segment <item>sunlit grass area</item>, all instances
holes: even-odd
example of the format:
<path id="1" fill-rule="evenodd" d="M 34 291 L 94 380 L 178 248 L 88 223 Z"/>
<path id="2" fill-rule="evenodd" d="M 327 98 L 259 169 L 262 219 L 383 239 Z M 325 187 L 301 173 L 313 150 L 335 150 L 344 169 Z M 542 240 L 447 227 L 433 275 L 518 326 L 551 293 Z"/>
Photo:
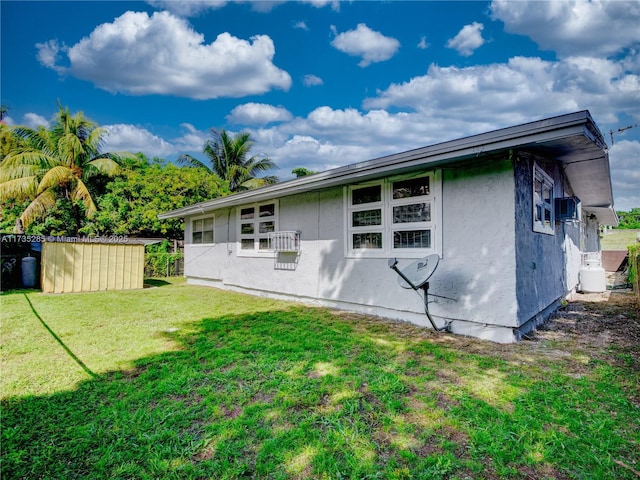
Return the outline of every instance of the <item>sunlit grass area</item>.
<path id="1" fill-rule="evenodd" d="M 575 346 L 553 342 L 505 346 L 426 331 L 411 325 L 280 302 L 201 287 L 160 282 L 158 287 L 136 291 L 44 296 L 36 292 L 14 292 L 2 295 L 2 423 L 1 464 L 3 478 L 33 478 L 318 479 L 341 478 L 424 479 L 635 478 L 640 466 L 640 400 L 638 363 L 634 353 L 608 345 L 606 357 L 595 357 Z"/>
<path id="2" fill-rule="evenodd" d="M 628 245 L 632 245 L 637 242 L 636 238 L 640 231 L 640 230 L 626 229 L 616 229 L 612 230 L 608 230 L 605 235 L 601 235 L 601 250 L 627 250 Z"/>

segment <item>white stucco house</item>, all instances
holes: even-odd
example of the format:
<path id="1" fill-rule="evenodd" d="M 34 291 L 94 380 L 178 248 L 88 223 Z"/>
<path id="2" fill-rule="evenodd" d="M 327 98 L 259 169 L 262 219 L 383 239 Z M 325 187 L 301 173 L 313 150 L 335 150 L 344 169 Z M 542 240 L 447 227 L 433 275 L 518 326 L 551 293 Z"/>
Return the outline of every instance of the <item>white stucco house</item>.
<path id="1" fill-rule="evenodd" d="M 388 260 L 397 257 L 400 269 L 423 256 L 438 254 L 439 265 L 430 280 L 429 310 L 436 323 L 450 325 L 450 331 L 500 342 L 513 342 L 545 320 L 577 285 L 582 253 L 599 251 L 599 224 L 616 225 L 607 149 L 603 136 L 588 111 L 581 111 L 378 158 L 197 204 L 159 215 L 161 219 L 185 218 L 185 276 L 192 283 L 355 311 L 429 326 L 422 299 L 413 290 L 400 288 L 397 274 L 389 268 Z"/>

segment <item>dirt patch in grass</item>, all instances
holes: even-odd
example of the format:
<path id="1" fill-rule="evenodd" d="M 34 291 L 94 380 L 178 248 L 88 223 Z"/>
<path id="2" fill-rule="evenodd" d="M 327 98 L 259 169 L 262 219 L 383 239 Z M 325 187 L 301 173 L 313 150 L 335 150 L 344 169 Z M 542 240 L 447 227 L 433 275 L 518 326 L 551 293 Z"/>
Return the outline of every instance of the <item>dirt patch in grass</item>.
<path id="1" fill-rule="evenodd" d="M 629 289 L 588 294 L 574 294 L 567 305 L 558 310 L 552 318 L 532 335 L 532 343 L 552 342 L 559 346 L 573 347 L 578 351 L 582 351 L 590 357 L 614 363 L 622 361 L 633 362 L 640 367 L 640 309 L 636 303 L 634 296 Z"/>
<path id="2" fill-rule="evenodd" d="M 621 351 L 626 352 L 632 361 L 640 365 L 640 310 L 630 289 L 618 289 L 602 293 L 582 294 L 576 293 L 543 325 L 516 346 L 508 344 L 504 345 L 462 336 L 434 332 L 429 329 L 398 321 L 382 322 L 379 318 L 362 316 L 345 312 L 331 312 L 343 318 L 354 318 L 354 329 L 372 330 L 384 328 L 396 338 L 407 339 L 407 345 L 417 341 L 427 339 L 435 343 L 453 347 L 467 353 L 488 354 L 506 360 L 516 360 L 526 362 L 528 353 L 535 356 L 568 357 L 581 353 L 603 360 L 618 362 Z"/>

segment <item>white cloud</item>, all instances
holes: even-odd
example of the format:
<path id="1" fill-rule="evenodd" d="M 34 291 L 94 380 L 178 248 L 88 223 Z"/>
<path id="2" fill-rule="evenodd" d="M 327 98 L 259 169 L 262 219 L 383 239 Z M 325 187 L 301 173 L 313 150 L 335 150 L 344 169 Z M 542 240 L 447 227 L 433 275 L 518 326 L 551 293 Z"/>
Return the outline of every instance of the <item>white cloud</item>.
<path id="1" fill-rule="evenodd" d="M 454 49 L 461 55 L 466 56 L 472 55 L 476 49 L 477 49 L 485 43 L 481 33 L 484 27 L 483 25 L 477 22 L 472 22 L 474 23 L 464 26 L 456 36 L 447 42 L 447 47 Z"/>
<path id="2" fill-rule="evenodd" d="M 380 110 L 362 112 L 355 109 L 334 109 L 328 106 L 323 106 L 315 109 L 304 118 L 295 118 L 290 121 L 272 127 L 249 130 L 251 135 L 256 141 L 256 150 L 266 154 L 276 162 L 280 169 L 276 174 L 282 178 L 287 178 L 293 168 L 303 166 L 314 171 L 320 171 L 422 146 L 441 140 L 441 125 L 437 119 L 426 118 L 419 114 L 398 113 L 394 114 Z"/>
<path id="3" fill-rule="evenodd" d="M 185 1 L 167 0 L 147 0 L 147 3 L 156 8 L 169 11 L 179 16 L 189 17 L 198 15 L 208 10 L 223 8 L 228 2 L 225 0 L 189 0 Z"/>
<path id="4" fill-rule="evenodd" d="M 637 0 L 607 1 L 596 0 L 528 1 L 493 0 L 491 5 L 492 19 L 503 21 L 507 32 L 528 36 L 543 49 L 552 50 L 563 56 L 575 55 L 584 56 L 610 55 L 627 48 L 637 48 L 640 41 L 640 4 Z"/>
<path id="5" fill-rule="evenodd" d="M 60 53 L 66 51 L 67 48 L 58 44 L 57 40 L 53 39 L 43 43 L 36 43 L 37 55 L 38 61 L 44 66 L 62 73 L 64 72 L 64 67 L 60 67 L 56 65 L 60 57 Z"/>
<path id="6" fill-rule="evenodd" d="M 430 66 L 426 75 L 414 78 L 401 84 L 393 84 L 373 98 L 365 99 L 364 108 L 404 107 L 441 118 L 471 119 L 497 127 L 511 125 L 532 119 L 588 108 L 600 122 L 614 121 L 616 116 L 623 113 L 640 116 L 637 108 L 640 89 L 640 76 L 624 72 L 618 63 L 607 60 L 572 58 L 558 62 L 544 61 L 538 58 L 514 57 L 505 64 L 478 65 L 465 68 Z"/>
<path id="7" fill-rule="evenodd" d="M 48 129 L 49 125 L 49 121 L 42 116 L 34 113 L 27 113 L 23 115 L 23 120 L 22 125 L 32 128 L 36 128 L 42 126 Z"/>
<path id="8" fill-rule="evenodd" d="M 182 123 L 180 126 L 187 132 L 172 141 L 175 146 L 175 149 L 181 154 L 191 152 L 201 152 L 208 136 L 208 132 L 204 132 L 197 129 L 191 124 L 187 123 Z"/>
<path id="9" fill-rule="evenodd" d="M 160 94 L 202 99 L 263 94 L 274 88 L 288 90 L 291 84 L 291 78 L 288 73 L 276 67 L 272 62 L 275 52 L 274 44 L 270 37 L 263 35 L 253 36 L 250 41 L 239 39 L 227 33 L 220 34 L 212 44 L 205 44 L 203 35 L 194 31 L 186 21 L 166 12 L 156 12 L 150 17 L 145 13 L 126 12 L 111 23 L 102 24 L 66 52 L 71 65 L 67 68 L 56 65 L 54 52 L 58 53 L 50 43 L 40 45 L 38 56 L 51 68 L 94 83 L 98 87 L 111 92 L 121 92 L 136 95 Z"/>
<path id="10" fill-rule="evenodd" d="M 301 29 L 306 31 L 310 30 L 309 29 L 307 25 L 306 22 L 302 21 L 298 21 L 293 24 L 293 28 L 297 29 Z"/>
<path id="11" fill-rule="evenodd" d="M 175 147 L 161 138 L 153 134 L 144 128 L 126 124 L 114 124 L 112 125 L 105 125 L 104 127 L 108 134 L 104 146 L 104 151 L 126 151 L 134 153 L 141 152 L 149 156 L 164 156 L 177 153 Z"/>
<path id="12" fill-rule="evenodd" d="M 612 186 L 615 198 L 615 210 L 627 211 L 640 206 L 640 141 L 636 140 L 616 140 L 615 144 L 610 149 L 609 154 L 612 177 Z"/>
<path id="13" fill-rule="evenodd" d="M 251 103 L 236 106 L 226 118 L 231 123 L 247 125 L 265 125 L 269 123 L 287 121 L 292 118 L 291 112 L 282 107 L 277 107 L 267 104 Z"/>
<path id="14" fill-rule="evenodd" d="M 423 36 L 417 46 L 418 48 L 422 49 L 426 49 L 430 46 L 429 45 L 426 41 L 426 37 Z"/>
<path id="15" fill-rule="evenodd" d="M 328 5 L 330 6 L 332 10 L 336 11 L 336 12 L 340 10 L 340 0 L 300 0 L 300 3 L 304 3 L 309 4 L 317 8 L 322 8 Z"/>
<path id="16" fill-rule="evenodd" d="M 156 8 L 169 11 L 179 16 L 188 17 L 196 16 L 208 10 L 219 9 L 227 5 L 231 1 L 223 0 L 147 0 L 147 3 Z M 233 3 L 250 4 L 253 11 L 264 13 L 269 12 L 278 6 L 286 2 L 286 0 L 233 0 Z M 308 4 L 317 8 L 322 8 L 328 5 L 335 11 L 339 11 L 340 4 L 340 0 L 300 0 L 300 3 Z"/>
<path id="17" fill-rule="evenodd" d="M 372 30 L 363 23 L 357 25 L 356 30 L 351 30 L 338 34 L 330 44 L 338 50 L 353 56 L 363 57 L 358 66 L 365 67 L 372 63 L 385 61 L 394 56 L 400 46 L 400 42 L 396 39 L 391 37 L 387 37 L 380 33 Z M 332 25 L 332 32 L 337 33 L 336 29 Z"/>
<path id="18" fill-rule="evenodd" d="M 311 74 L 308 74 L 303 77 L 303 84 L 306 86 L 316 86 L 323 85 L 323 80 L 319 77 L 315 75 Z"/>

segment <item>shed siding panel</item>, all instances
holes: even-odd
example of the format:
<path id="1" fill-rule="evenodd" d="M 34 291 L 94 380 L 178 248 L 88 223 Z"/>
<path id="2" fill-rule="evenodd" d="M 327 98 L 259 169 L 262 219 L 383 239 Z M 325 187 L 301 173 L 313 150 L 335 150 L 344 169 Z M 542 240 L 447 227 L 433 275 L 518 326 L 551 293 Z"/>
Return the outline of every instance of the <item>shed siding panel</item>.
<path id="1" fill-rule="evenodd" d="M 121 245 L 78 243 L 55 243 L 51 242 L 43 244 L 41 281 L 43 293 L 62 293 L 143 288 L 144 252 L 144 245 Z"/>

